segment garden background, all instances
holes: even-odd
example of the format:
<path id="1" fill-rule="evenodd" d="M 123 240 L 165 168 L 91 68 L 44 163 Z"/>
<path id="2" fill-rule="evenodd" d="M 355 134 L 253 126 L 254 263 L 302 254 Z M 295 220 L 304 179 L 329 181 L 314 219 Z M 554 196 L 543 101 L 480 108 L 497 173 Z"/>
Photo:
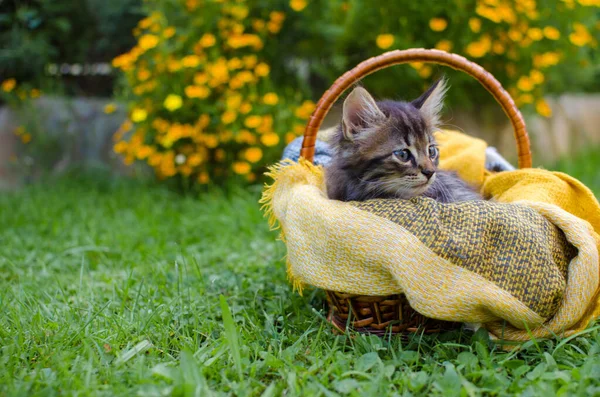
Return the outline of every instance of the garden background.
<path id="1" fill-rule="evenodd" d="M 188 0 L 6 0 L 0 3 L 0 268 L 0 395 L 60 394 L 187 395 L 229 394 L 242 395 L 351 395 L 565 393 L 600 394 L 600 334 L 594 325 L 582 335 L 565 340 L 532 341 L 516 352 L 503 352 L 483 334 L 460 331 L 433 337 L 418 334 L 408 339 L 334 335 L 324 320 L 324 297 L 316 290 L 299 297 L 286 283 L 283 245 L 270 233 L 257 204 L 266 165 L 276 162 L 286 144 L 301 134 L 318 98 L 337 77 L 364 59 L 393 49 L 432 48 L 458 53 L 484 66 L 508 89 L 527 119 L 533 146 L 534 165 L 566 171 L 600 193 L 600 59 L 600 3 L 596 0 L 465 0 L 443 1 L 290 0 L 214 1 Z M 510 124 L 488 93 L 470 77 L 442 67 L 416 63 L 381 71 L 365 79 L 364 85 L 378 97 L 412 99 L 444 73 L 450 82 L 444 119 L 449 126 L 486 139 L 514 163 L 516 156 Z M 335 108 L 326 124 L 333 125 L 340 110 Z"/>

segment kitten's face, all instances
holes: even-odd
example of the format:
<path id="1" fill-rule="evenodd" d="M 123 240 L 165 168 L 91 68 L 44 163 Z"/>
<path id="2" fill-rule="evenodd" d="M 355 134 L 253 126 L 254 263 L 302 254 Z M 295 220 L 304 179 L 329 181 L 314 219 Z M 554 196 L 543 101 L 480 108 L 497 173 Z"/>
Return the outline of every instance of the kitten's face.
<path id="1" fill-rule="evenodd" d="M 445 88 L 443 82 L 434 86 L 418 99 L 410 103 L 389 101 L 376 103 L 365 90 L 359 87 L 352 92 L 345 101 L 342 125 L 342 138 L 337 147 L 337 155 L 342 157 L 348 170 L 358 179 L 360 189 L 364 189 L 367 197 L 391 197 L 410 198 L 423 194 L 436 178 L 436 171 L 439 160 L 439 152 L 432 134 L 437 122 L 437 117 Z"/>

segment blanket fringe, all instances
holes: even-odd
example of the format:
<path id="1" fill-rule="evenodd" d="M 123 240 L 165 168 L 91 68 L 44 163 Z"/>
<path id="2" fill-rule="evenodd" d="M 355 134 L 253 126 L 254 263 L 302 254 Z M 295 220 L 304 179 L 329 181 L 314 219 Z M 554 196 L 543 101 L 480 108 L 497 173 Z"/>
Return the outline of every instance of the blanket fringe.
<path id="1" fill-rule="evenodd" d="M 279 239 L 286 244 L 285 232 L 279 220 L 275 214 L 273 206 L 273 201 L 277 191 L 281 189 L 289 189 L 291 185 L 305 182 L 307 178 L 317 178 L 323 181 L 323 167 L 315 165 L 301 157 L 297 163 L 288 159 L 279 162 L 269 167 L 265 175 L 274 180 L 270 185 L 265 183 L 262 196 L 258 203 L 262 204 L 261 210 L 268 219 L 271 230 L 280 230 Z M 293 290 L 302 295 L 304 284 L 297 278 L 293 274 L 290 261 L 286 259 L 287 275 L 289 280 L 292 284 Z"/>

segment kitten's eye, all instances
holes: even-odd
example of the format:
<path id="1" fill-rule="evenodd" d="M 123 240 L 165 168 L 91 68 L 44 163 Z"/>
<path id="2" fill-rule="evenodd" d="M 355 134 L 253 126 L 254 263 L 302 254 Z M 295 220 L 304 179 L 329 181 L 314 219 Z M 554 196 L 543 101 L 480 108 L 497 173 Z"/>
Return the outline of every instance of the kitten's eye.
<path id="1" fill-rule="evenodd" d="M 398 150 L 393 152 L 393 154 L 401 160 L 401 161 L 406 162 L 410 159 L 411 155 L 410 151 L 408 149 L 404 149 L 402 150 Z"/>
<path id="2" fill-rule="evenodd" d="M 438 154 L 438 150 L 436 146 L 430 146 L 429 149 L 428 148 L 430 158 L 434 159 L 435 158 L 436 158 Z"/>

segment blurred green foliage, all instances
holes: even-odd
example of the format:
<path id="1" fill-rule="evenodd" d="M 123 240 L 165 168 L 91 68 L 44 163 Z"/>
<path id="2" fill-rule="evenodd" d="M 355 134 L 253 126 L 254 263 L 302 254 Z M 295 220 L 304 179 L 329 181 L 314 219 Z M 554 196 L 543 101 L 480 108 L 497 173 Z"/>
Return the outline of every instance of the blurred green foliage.
<path id="1" fill-rule="evenodd" d="M 109 62 L 115 56 L 131 47 L 135 41 L 131 34 L 131 29 L 141 17 L 140 0 L 74 0 L 70 1 L 42 0 L 0 0 L 0 80 L 13 77 L 20 83 L 26 82 L 38 87 L 47 87 L 49 78 L 45 71 L 48 64 Z M 90 86 L 80 81 L 65 80 L 67 91 L 81 91 L 82 87 L 88 93 L 111 94 L 111 84 L 98 84 Z"/>

